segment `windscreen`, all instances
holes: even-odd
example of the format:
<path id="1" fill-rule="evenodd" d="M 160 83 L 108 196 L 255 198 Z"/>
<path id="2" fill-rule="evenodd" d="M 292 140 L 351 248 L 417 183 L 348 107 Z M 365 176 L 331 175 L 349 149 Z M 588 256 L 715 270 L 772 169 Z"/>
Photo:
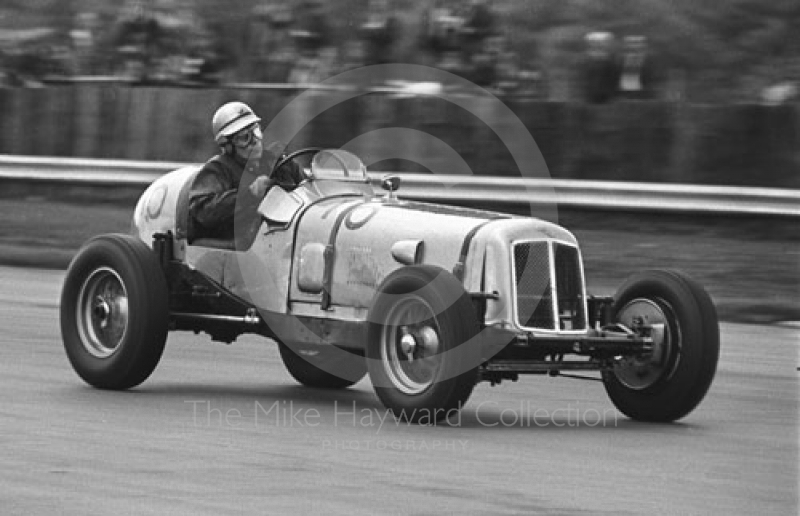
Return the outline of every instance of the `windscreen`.
<path id="1" fill-rule="evenodd" d="M 321 151 L 314 156 L 311 165 L 311 174 L 316 179 L 332 179 L 341 181 L 368 182 L 369 180 L 366 172 L 366 168 L 362 161 L 355 155 L 347 151 L 332 149 L 327 149 Z"/>

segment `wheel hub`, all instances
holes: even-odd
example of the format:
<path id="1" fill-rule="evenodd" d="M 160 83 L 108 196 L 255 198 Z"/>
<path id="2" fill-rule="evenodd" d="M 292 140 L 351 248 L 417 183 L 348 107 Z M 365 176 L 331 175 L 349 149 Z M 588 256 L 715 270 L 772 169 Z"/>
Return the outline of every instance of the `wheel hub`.
<path id="1" fill-rule="evenodd" d="M 116 352 L 128 329 L 129 314 L 127 293 L 123 281 L 117 272 L 108 267 L 99 267 L 88 275 L 78 295 L 77 318 L 77 329 L 82 343 L 89 353 L 98 358 L 108 358 Z"/>
<path id="2" fill-rule="evenodd" d="M 437 354 L 439 350 L 439 342 L 438 335 L 434 329 L 429 326 L 425 326 L 419 330 L 419 336 L 421 341 L 421 345 L 424 350 L 424 352 L 427 356 L 431 356 Z"/>
<path id="3" fill-rule="evenodd" d="M 671 335 L 667 323 L 667 316 L 662 307 L 656 302 L 649 299 L 639 298 L 633 300 L 620 310 L 618 320 L 638 333 L 646 333 L 652 340 L 652 346 L 650 351 L 638 356 L 627 357 L 618 363 L 615 373 L 620 382 L 631 389 L 638 390 L 646 389 L 654 384 L 667 373 L 667 364 L 675 336 Z"/>
<path id="4" fill-rule="evenodd" d="M 440 339 L 437 331 L 435 315 L 429 304 L 420 298 L 413 296 L 401 301 L 389 312 L 381 346 L 382 357 L 388 378 L 397 389 L 407 395 L 417 395 L 426 391 L 435 381 L 442 359 L 438 354 L 441 350 Z"/>
<path id="5" fill-rule="evenodd" d="M 428 357 L 434 355 L 438 352 L 439 346 L 438 336 L 433 328 L 429 326 L 425 326 L 412 331 L 407 327 L 401 328 L 401 337 L 399 342 L 400 348 L 406 359 L 411 360 L 420 355 Z"/>
<path id="6" fill-rule="evenodd" d="M 665 338 L 665 324 L 660 323 L 651 325 L 650 332 L 650 336 L 652 340 L 652 345 L 651 360 L 657 363 L 661 363 L 666 358 L 665 354 L 667 345 Z"/>
<path id="7" fill-rule="evenodd" d="M 98 298 L 95 302 L 93 310 L 93 315 L 98 321 L 100 327 L 104 328 L 108 325 L 112 310 L 110 305 L 106 300 L 102 298 Z"/>
<path id="8" fill-rule="evenodd" d="M 402 353 L 410 360 L 413 359 L 413 356 L 417 348 L 417 341 L 415 337 L 404 328 L 403 334 L 400 340 L 400 345 Z"/>

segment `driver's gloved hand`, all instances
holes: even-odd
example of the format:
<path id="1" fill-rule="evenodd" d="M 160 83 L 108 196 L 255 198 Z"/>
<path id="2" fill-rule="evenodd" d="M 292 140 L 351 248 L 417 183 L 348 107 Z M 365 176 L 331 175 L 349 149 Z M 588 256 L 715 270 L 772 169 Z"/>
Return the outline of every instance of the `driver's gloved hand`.
<path id="1" fill-rule="evenodd" d="M 299 184 L 304 178 L 301 170 L 297 163 L 293 160 L 286 163 L 270 175 L 274 184 L 279 184 L 286 187 Z M 278 141 L 263 144 L 262 162 L 263 166 L 262 170 L 272 171 L 275 165 L 289 153 L 284 152 L 286 145 Z"/>
<path id="2" fill-rule="evenodd" d="M 287 162 L 274 172 L 272 178 L 277 183 L 283 185 L 298 185 L 303 179 L 303 175 L 298 164 L 293 160 Z"/>
<path id="3" fill-rule="evenodd" d="M 259 199 L 263 197 L 266 193 L 275 183 L 271 178 L 264 176 L 258 176 L 249 186 L 249 190 L 251 194 L 255 197 Z"/>

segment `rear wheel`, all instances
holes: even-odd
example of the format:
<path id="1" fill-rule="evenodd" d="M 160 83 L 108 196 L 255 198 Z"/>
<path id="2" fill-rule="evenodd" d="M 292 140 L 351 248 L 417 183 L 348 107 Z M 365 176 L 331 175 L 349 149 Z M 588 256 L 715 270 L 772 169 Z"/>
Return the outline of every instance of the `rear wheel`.
<path id="1" fill-rule="evenodd" d="M 126 389 L 138 385 L 151 375 L 162 355 L 168 330 L 168 292 L 163 274 L 155 255 L 143 242 L 128 235 L 113 234 L 97 237 L 89 241 L 78 253 L 69 266 L 62 291 L 60 320 L 63 341 L 67 355 L 77 374 L 89 384 L 103 389 Z"/>
<path id="2" fill-rule="evenodd" d="M 377 394 L 385 406 L 401 419 L 422 423 L 432 423 L 448 416 L 451 411 L 460 409 L 469 397 L 477 380 L 478 348 L 473 338 L 478 334 L 478 324 L 473 305 L 461 284 L 449 272 L 430 266 L 412 266 L 395 271 L 386 279 L 370 312 L 367 348 L 369 374 Z"/>
<path id="3" fill-rule="evenodd" d="M 654 341 L 653 350 L 646 354 L 620 360 L 614 368 L 603 373 L 603 380 L 610 399 L 619 410 L 631 418 L 644 421 L 663 422 L 675 421 L 687 415 L 701 402 L 708 390 L 715 374 L 719 353 L 719 332 L 716 311 L 708 294 L 698 283 L 681 272 L 664 270 L 650 270 L 632 276 L 618 289 L 614 306 L 616 321 L 636 331 L 649 331 Z"/>

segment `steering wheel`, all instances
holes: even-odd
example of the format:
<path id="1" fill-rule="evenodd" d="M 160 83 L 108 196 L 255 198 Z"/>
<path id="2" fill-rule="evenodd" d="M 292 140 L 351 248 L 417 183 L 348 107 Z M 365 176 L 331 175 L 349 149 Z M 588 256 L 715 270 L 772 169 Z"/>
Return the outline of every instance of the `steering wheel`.
<path id="1" fill-rule="evenodd" d="M 315 154 L 323 150 L 322 148 L 314 147 L 305 148 L 299 149 L 286 155 L 277 161 L 269 175 L 271 176 L 279 169 L 288 162 L 297 157 L 302 155 L 309 154 Z"/>

